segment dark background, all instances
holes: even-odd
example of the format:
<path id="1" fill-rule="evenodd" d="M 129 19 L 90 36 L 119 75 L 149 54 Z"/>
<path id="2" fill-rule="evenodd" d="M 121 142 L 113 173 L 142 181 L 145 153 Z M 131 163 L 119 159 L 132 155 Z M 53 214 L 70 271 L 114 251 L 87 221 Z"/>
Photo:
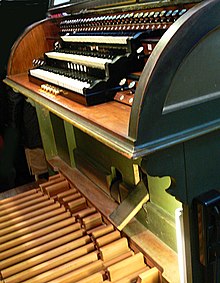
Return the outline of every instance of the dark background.
<path id="1" fill-rule="evenodd" d="M 41 142 L 35 110 L 33 108 L 25 99 L 22 95 L 15 93 L 2 82 L 6 76 L 7 68 L 7 64 L 12 46 L 23 32 L 25 28 L 33 23 L 46 18 L 47 14 L 49 0 L 17 0 L 13 1 L 5 0 L 0 0 L 0 191 L 15 187 L 23 184 L 32 181 L 33 176 L 30 176 L 27 165 L 24 150 L 25 146 L 32 148 L 41 146 Z"/>

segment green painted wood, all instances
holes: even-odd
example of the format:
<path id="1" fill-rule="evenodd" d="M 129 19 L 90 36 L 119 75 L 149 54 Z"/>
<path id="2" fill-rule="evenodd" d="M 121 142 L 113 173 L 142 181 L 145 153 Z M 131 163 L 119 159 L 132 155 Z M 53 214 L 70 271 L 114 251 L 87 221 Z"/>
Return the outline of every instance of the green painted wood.
<path id="1" fill-rule="evenodd" d="M 64 125 L 66 136 L 67 143 L 69 155 L 70 163 L 71 167 L 75 167 L 75 163 L 74 154 L 73 154 L 75 147 L 76 149 L 76 144 L 74 128 L 72 125 L 64 120 Z"/>
<path id="2" fill-rule="evenodd" d="M 68 144 L 64 123 L 64 120 L 62 119 L 58 116 L 52 113 L 50 113 L 50 116 L 53 129 L 54 137 L 54 142 L 56 143 L 57 153 L 60 158 L 65 161 L 69 166 L 70 164 L 70 158 Z"/>
<path id="3" fill-rule="evenodd" d="M 174 219 L 176 209 L 181 207 L 181 202 L 177 201 L 174 196 L 170 195 L 166 190 L 170 187 L 171 183 L 170 177 L 169 176 L 159 177 L 153 177 L 148 175 L 147 177 L 148 181 L 148 187 L 151 198 L 150 199 L 152 204 L 153 204 L 159 207 L 164 210 Z"/>
<path id="4" fill-rule="evenodd" d="M 57 149 L 56 144 L 54 139 L 54 135 L 53 128 L 51 121 L 50 112 L 44 107 L 36 103 L 35 104 L 36 110 L 38 118 L 39 125 L 44 149 L 46 158 L 48 160 L 52 158 L 57 155 Z"/>
<path id="5" fill-rule="evenodd" d="M 160 177 L 160 178 L 168 176 L 170 179 L 170 185 L 167 184 L 164 188 L 164 191 L 166 188 L 166 194 L 170 194 L 183 203 L 187 203 L 187 196 L 186 185 L 187 187 L 186 178 L 185 164 L 184 151 L 184 144 L 179 144 L 168 148 L 154 153 L 147 156 L 142 159 L 141 166 L 142 170 L 148 175 L 152 177 Z M 169 206 L 169 203 L 163 203 L 163 201 L 160 201 L 160 205 L 164 205 Z M 156 192 L 154 197 L 157 197 Z M 153 193 L 153 188 L 152 191 Z"/>
<path id="6" fill-rule="evenodd" d="M 172 249 L 177 252 L 176 230 L 175 219 L 175 215 L 172 215 L 166 211 L 167 210 L 161 208 L 160 206 L 156 205 L 150 201 L 143 205 L 143 209 L 140 211 L 136 217 L 145 227 L 155 235 L 163 242 Z M 172 201 L 171 204 L 172 206 Z"/>
<path id="7" fill-rule="evenodd" d="M 135 183 L 135 178 L 133 164 L 139 164 L 141 159 L 133 160 L 129 159 L 108 147 L 104 144 L 96 140 L 90 136 L 79 130 L 75 129 L 76 146 L 78 151 L 80 151 L 91 160 L 93 160 L 94 164 L 98 164 L 104 169 L 108 172 L 111 172 L 114 168 L 120 173 L 122 181 L 126 183 L 129 186 L 134 187 Z"/>

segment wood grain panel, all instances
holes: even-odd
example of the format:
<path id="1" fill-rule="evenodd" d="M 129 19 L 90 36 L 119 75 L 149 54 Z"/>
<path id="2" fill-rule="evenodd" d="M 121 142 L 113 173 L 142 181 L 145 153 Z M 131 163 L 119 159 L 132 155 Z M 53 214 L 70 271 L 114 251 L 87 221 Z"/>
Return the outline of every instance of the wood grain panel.
<path id="1" fill-rule="evenodd" d="M 43 57 L 43 54 L 47 51 L 53 49 L 53 44 L 57 39 L 58 31 L 58 27 L 56 21 L 47 19 L 43 21 L 36 23 L 26 29 L 22 36 L 18 38 L 13 47 L 11 51 L 10 57 L 8 62 L 8 66 L 7 73 L 11 75 L 27 72 L 32 66 L 33 59 Z"/>

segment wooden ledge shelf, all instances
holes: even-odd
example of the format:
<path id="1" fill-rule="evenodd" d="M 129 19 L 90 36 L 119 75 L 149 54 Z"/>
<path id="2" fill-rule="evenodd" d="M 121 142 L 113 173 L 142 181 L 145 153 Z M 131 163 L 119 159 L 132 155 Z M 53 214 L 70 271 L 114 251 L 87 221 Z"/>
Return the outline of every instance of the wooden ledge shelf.
<path id="1" fill-rule="evenodd" d="M 56 96 L 47 94 L 41 91 L 39 87 L 35 84 L 30 82 L 26 73 L 13 75 L 7 77 L 4 82 L 15 90 L 19 92 L 50 111 L 81 130 L 94 137 L 98 140 L 109 146 L 130 158 L 132 157 L 133 151 L 133 141 L 128 135 L 129 124 L 131 111 L 131 107 L 115 101 L 112 101 L 92 106 L 85 106 L 61 96 Z"/>

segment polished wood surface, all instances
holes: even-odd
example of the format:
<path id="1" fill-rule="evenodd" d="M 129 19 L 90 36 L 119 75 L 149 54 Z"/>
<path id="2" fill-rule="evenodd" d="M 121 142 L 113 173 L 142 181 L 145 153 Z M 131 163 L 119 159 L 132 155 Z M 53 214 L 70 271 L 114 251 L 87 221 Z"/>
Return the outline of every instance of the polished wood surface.
<path id="1" fill-rule="evenodd" d="M 52 102 L 53 108 L 51 111 L 56 111 L 56 105 L 62 109 L 60 113 L 63 113 L 63 115 L 67 115 L 68 112 L 72 114 L 72 123 L 79 123 L 78 119 L 86 121 L 91 124 L 96 125 L 108 131 L 113 133 L 121 138 L 126 138 L 128 135 L 128 126 L 130 117 L 130 113 L 131 109 L 130 107 L 120 103 L 112 101 L 98 105 L 87 107 L 79 104 L 64 97 L 60 96 L 49 95 L 41 91 L 40 90 L 39 86 L 30 82 L 26 73 L 10 76 L 8 76 L 8 80 L 6 80 L 10 85 L 10 81 L 16 83 L 17 88 L 21 87 L 31 91 L 28 95 L 36 101 L 46 107 L 50 108 L 49 102 Z"/>
<path id="2" fill-rule="evenodd" d="M 7 73 L 12 75 L 25 72 L 32 67 L 32 60 L 35 59 L 42 58 L 45 51 L 52 50 L 54 42 L 58 39 L 57 34 L 58 33 L 57 26 L 53 21 L 44 20 L 27 28 L 20 38 L 19 37 L 19 42 L 15 43 L 11 51 L 10 57 L 8 63 Z"/>

